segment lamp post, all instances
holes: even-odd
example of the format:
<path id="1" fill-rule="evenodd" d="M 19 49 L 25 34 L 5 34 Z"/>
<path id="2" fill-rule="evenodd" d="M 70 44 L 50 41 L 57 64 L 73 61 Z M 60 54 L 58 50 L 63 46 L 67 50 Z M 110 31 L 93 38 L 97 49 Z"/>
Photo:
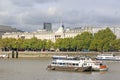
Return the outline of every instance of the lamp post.
<path id="1" fill-rule="evenodd" d="M 14 58 L 14 48 L 12 48 L 12 58 Z"/>
<path id="2" fill-rule="evenodd" d="M 18 42 L 16 42 L 17 47 L 16 48 L 16 58 L 18 58 Z"/>

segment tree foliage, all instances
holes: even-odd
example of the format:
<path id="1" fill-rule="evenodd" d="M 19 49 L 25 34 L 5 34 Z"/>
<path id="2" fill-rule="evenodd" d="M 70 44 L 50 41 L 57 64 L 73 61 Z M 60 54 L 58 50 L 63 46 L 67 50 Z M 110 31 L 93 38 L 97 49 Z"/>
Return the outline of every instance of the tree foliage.
<path id="1" fill-rule="evenodd" d="M 73 38 L 58 38 L 55 43 L 50 40 L 44 40 L 38 39 L 35 37 L 34 37 L 30 39 L 19 39 L 9 38 L 5 38 L 1 39 L 0 37 L 0 48 L 2 48 L 4 50 L 9 49 L 7 50 L 11 50 L 13 48 L 18 48 L 20 50 L 30 50 L 34 51 L 49 50 L 52 48 L 56 49 L 60 49 L 62 51 L 82 51 L 86 50 L 93 51 L 119 51 L 120 49 L 120 39 L 116 39 L 116 37 L 114 33 L 108 28 L 106 28 L 106 29 L 98 31 L 97 33 L 93 34 L 89 32 L 84 32 L 78 35 Z"/>
<path id="2" fill-rule="evenodd" d="M 75 39 L 77 43 L 77 49 L 84 50 L 84 49 L 88 50 L 90 45 L 93 38 L 93 37 L 92 33 L 87 32 L 83 32 L 82 34 L 76 36 Z"/>
<path id="3" fill-rule="evenodd" d="M 108 28 L 104 29 L 106 30 L 101 30 L 94 34 L 94 38 L 92 42 L 91 41 L 90 50 L 103 51 L 109 51 L 110 49 L 110 45 L 112 41 L 116 39 L 116 37 L 114 33 Z"/>

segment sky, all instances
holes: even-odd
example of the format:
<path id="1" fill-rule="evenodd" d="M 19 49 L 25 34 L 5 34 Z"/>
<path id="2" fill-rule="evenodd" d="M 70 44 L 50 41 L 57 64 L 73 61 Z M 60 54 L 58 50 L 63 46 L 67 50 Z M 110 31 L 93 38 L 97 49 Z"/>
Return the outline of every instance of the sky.
<path id="1" fill-rule="evenodd" d="M 45 22 L 49 22 L 53 24 L 53 29 L 57 29 L 58 28 L 61 21 L 62 21 L 65 27 L 72 27 L 84 25 L 120 25 L 120 0 L 0 0 L 0 25 L 7 25 L 12 26 L 15 28 L 25 31 L 34 31 L 40 28 L 41 30 L 43 27 L 43 23 Z"/>

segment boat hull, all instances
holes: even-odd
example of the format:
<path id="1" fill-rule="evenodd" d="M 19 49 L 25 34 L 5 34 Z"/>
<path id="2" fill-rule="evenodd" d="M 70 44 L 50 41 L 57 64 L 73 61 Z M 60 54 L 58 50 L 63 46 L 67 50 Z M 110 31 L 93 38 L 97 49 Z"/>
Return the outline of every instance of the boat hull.
<path id="1" fill-rule="evenodd" d="M 96 58 L 96 60 L 101 60 L 112 61 L 120 61 L 120 59 L 100 59 Z"/>
<path id="2" fill-rule="evenodd" d="M 96 60 L 102 60 L 115 61 L 120 61 L 120 56 L 116 56 L 116 55 L 112 53 L 113 54 L 101 54 L 97 55 Z"/>
<path id="3" fill-rule="evenodd" d="M 95 71 L 107 71 L 108 70 L 108 66 L 104 65 L 101 65 L 97 67 L 92 67 L 92 70 Z"/>
<path id="4" fill-rule="evenodd" d="M 59 70 L 64 71 L 78 71 L 78 72 L 91 71 L 92 69 L 92 67 L 91 66 L 87 67 L 75 67 L 71 66 L 73 67 L 69 66 L 53 66 L 49 65 L 47 68 L 51 70 L 57 70 L 61 71 Z"/>
<path id="5" fill-rule="evenodd" d="M 92 71 L 107 71 L 109 69 L 107 68 L 92 68 Z"/>

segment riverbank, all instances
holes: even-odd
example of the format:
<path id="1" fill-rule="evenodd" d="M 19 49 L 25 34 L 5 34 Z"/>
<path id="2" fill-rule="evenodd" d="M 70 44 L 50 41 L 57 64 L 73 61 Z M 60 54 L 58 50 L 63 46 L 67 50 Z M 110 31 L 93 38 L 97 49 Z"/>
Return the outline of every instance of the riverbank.
<path id="1" fill-rule="evenodd" d="M 31 57 L 30 58 L 34 57 L 33 58 L 37 57 L 35 58 L 50 58 L 54 55 L 63 55 L 76 56 L 89 56 L 93 58 L 94 58 L 99 54 L 101 53 L 99 52 L 41 52 L 27 51 L 23 51 L 25 52 L 19 51 L 18 54 L 19 59 L 20 58 L 24 57 L 25 58 Z M 9 52 L 0 52 L 0 55 L 5 54 L 9 55 L 10 59 L 12 56 L 12 51 L 7 51 Z M 116 55 L 120 55 L 120 52 L 103 52 L 107 54 L 108 53 L 114 53 Z"/>

